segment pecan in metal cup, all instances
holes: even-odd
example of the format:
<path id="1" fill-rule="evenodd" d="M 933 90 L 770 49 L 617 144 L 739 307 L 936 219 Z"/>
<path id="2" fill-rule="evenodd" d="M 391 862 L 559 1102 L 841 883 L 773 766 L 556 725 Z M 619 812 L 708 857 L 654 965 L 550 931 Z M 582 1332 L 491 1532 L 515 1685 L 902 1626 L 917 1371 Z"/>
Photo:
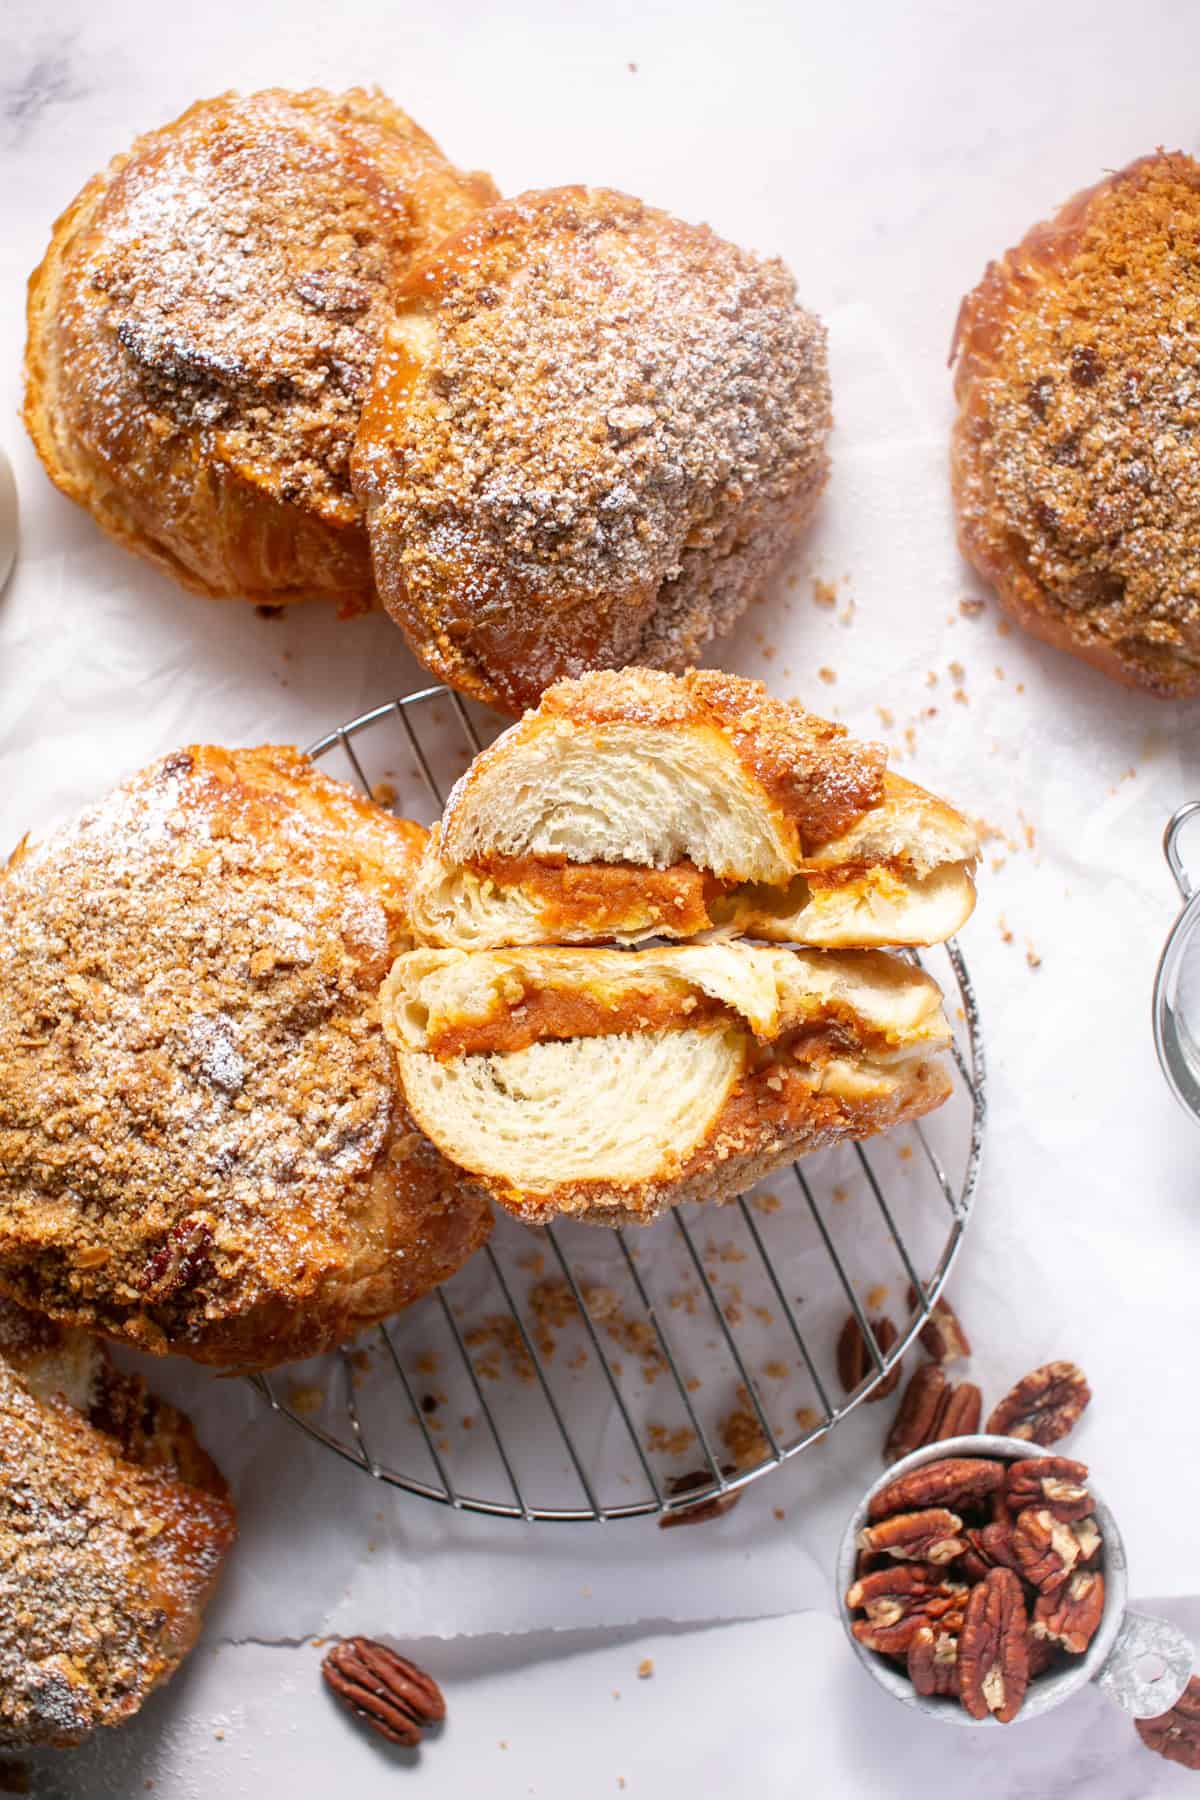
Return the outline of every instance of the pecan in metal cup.
<path id="1" fill-rule="evenodd" d="M 982 1719 L 991 1714 L 1001 1723 L 1010 1723 L 1017 1716 L 1028 1685 L 1028 1658 L 1026 1642 L 1028 1617 L 1020 1580 L 1010 1569 L 996 1568 L 971 1590 L 959 1644 L 958 1661 L 960 1701 L 973 1718 Z"/>
<path id="2" fill-rule="evenodd" d="M 874 1495 L 868 1506 L 868 1518 L 872 1523 L 898 1512 L 907 1512 L 918 1508 L 945 1507 L 959 1510 L 977 1504 L 1005 1484 L 1005 1464 L 990 1459 L 949 1457 L 925 1465 L 895 1479 Z"/>

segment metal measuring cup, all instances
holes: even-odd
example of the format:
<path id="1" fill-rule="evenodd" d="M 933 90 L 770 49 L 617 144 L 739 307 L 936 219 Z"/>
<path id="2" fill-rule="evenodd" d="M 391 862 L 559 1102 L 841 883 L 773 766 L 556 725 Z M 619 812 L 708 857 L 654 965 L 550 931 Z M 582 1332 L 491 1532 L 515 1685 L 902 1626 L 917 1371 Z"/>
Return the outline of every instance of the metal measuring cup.
<path id="1" fill-rule="evenodd" d="M 1041 1716 L 1055 1709 L 1090 1681 L 1134 1718 L 1154 1718 L 1168 1711 L 1183 1693 L 1193 1669 L 1195 1650 L 1187 1636 L 1170 1622 L 1128 1608 L 1128 1578 L 1124 1544 L 1114 1516 L 1089 1478 L 1093 1512 L 1102 1535 L 1101 1565 L 1105 1586 L 1103 1618 L 1086 1652 L 1031 1681 L 1014 1724 Z M 914 1468 L 950 1457 L 976 1457 L 1013 1461 L 1055 1454 L 1021 1439 L 978 1433 L 928 1445 L 897 1461 L 871 1485 L 852 1514 L 838 1550 L 835 1574 L 840 1616 L 857 1658 L 881 1687 L 908 1706 L 943 1724 L 995 1728 L 995 1717 L 976 1720 L 955 1700 L 918 1695 L 904 1671 L 889 1659 L 864 1647 L 853 1635 L 844 1596 L 854 1579 L 860 1530 L 866 1523 L 869 1502 L 877 1492 Z"/>

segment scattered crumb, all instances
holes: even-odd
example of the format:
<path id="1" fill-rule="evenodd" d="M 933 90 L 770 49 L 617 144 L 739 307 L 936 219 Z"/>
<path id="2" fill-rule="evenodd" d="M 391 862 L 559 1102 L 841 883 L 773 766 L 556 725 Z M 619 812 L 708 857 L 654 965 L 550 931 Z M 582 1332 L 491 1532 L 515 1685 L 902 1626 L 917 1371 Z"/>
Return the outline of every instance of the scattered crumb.
<path id="1" fill-rule="evenodd" d="M 894 715 L 891 710 L 883 706 L 877 706 L 876 711 L 881 723 L 885 729 L 890 729 L 895 723 Z"/>
<path id="2" fill-rule="evenodd" d="M 630 61 L 627 65 L 628 72 L 632 74 L 637 74 L 639 65 L 635 62 Z M 623 1780 L 621 1784 L 623 1786 Z"/>
<path id="3" fill-rule="evenodd" d="M 286 610 L 284 606 L 261 603 L 255 606 L 256 615 L 264 619 L 277 619 L 282 617 Z"/>
<path id="4" fill-rule="evenodd" d="M 349 1360 L 354 1368 L 359 1372 L 365 1374 L 370 1373 L 371 1367 L 371 1360 L 369 1351 L 363 1347 L 351 1353 Z"/>
<path id="5" fill-rule="evenodd" d="M 831 609 L 836 606 L 838 598 L 838 584 L 815 577 L 812 582 L 812 597 L 815 604 L 819 606 Z"/>
<path id="6" fill-rule="evenodd" d="M 218 1741 L 224 1741 L 225 1737 L 225 1732 L 221 1729 L 217 1729 L 214 1733 L 214 1738 Z"/>
<path id="7" fill-rule="evenodd" d="M 1027 940 L 1026 951 L 1026 960 L 1027 964 L 1031 970 L 1036 970 L 1042 966 L 1042 958 L 1036 951 L 1031 942 Z"/>
<path id="8" fill-rule="evenodd" d="M 795 1422 L 805 1431 L 810 1431 L 816 1428 L 820 1421 L 820 1415 L 813 1409 L 809 1407 L 802 1407 L 795 1410 Z"/>
<path id="9" fill-rule="evenodd" d="M 981 599 L 970 597 L 960 598 L 958 605 L 960 614 L 965 617 L 972 618 L 980 616 L 985 610 L 985 602 Z"/>
<path id="10" fill-rule="evenodd" d="M 845 1204 L 849 1198 L 848 1190 L 839 1184 L 832 1189 L 832 1199 L 835 1204 Z"/>
<path id="11" fill-rule="evenodd" d="M 853 621 L 856 611 L 856 602 L 852 599 L 847 601 L 846 605 L 838 615 L 838 624 L 844 627 L 849 626 Z"/>
<path id="12" fill-rule="evenodd" d="M 371 787 L 371 794 L 376 803 L 382 807 L 389 808 L 394 805 L 397 798 L 397 790 L 391 782 L 386 780 L 380 780 Z"/>
<path id="13" fill-rule="evenodd" d="M 874 1311 L 882 1307 L 888 1297 L 889 1289 L 886 1284 L 877 1284 L 867 1291 L 865 1298 L 868 1310 Z"/>
<path id="14" fill-rule="evenodd" d="M 509 1746 L 507 1740 L 499 1740 L 499 1747 L 503 1750 L 507 1750 Z"/>
<path id="15" fill-rule="evenodd" d="M 965 679 L 966 673 L 964 665 L 960 662 L 956 660 L 951 662 L 948 666 L 951 677 L 958 683 L 962 683 Z"/>
<path id="16" fill-rule="evenodd" d="M 912 1159 L 913 1155 L 913 1149 L 912 1145 L 908 1143 L 904 1143 L 899 1147 L 897 1152 L 898 1158 L 902 1161 L 907 1161 Z"/>
<path id="17" fill-rule="evenodd" d="M 416 1359 L 415 1365 L 418 1372 L 427 1375 L 433 1374 L 436 1370 L 438 1365 L 438 1357 L 436 1353 L 431 1351 L 423 1351 Z"/>
<path id="18" fill-rule="evenodd" d="M 719 1428 L 721 1440 L 739 1471 L 744 1471 L 762 1462 L 769 1454 L 769 1445 L 745 1387 L 739 1386 L 737 1393 L 737 1406 L 721 1423 Z"/>
<path id="19" fill-rule="evenodd" d="M 786 1362 L 778 1359 L 772 1359 L 765 1364 L 763 1370 L 764 1375 L 773 1380 L 785 1380 L 789 1377 L 790 1369 Z"/>
<path id="20" fill-rule="evenodd" d="M 654 1674 L 654 1663 L 652 1659 L 647 1657 L 640 1662 L 637 1669 L 637 1676 L 639 1680 L 643 1680 L 651 1678 Z"/>
<path id="21" fill-rule="evenodd" d="M 775 1193 L 768 1192 L 754 1196 L 751 1203 L 755 1210 L 767 1215 L 772 1214 L 780 1210 L 782 1203 L 779 1197 Z"/>
<path id="22" fill-rule="evenodd" d="M 965 691 L 961 686 L 954 689 L 952 696 L 953 701 L 964 706 L 969 704 L 968 697 Z"/>
<path id="23" fill-rule="evenodd" d="M 646 1441 L 648 1449 L 674 1457 L 679 1457 L 686 1453 L 696 1441 L 695 1432 L 689 1427 L 684 1426 L 670 1427 L 656 1423 L 650 1423 L 647 1428 Z"/>
<path id="24" fill-rule="evenodd" d="M 1008 943 L 1013 943 L 1013 934 L 1011 930 L 1008 926 L 1004 915 L 1000 915 L 997 922 L 1001 937 L 1003 942 Z"/>
<path id="25" fill-rule="evenodd" d="M 1009 636 L 1012 629 L 1011 622 L 1005 618 L 1000 618 L 997 623 L 997 629 L 999 634 L 1003 636 Z"/>
<path id="26" fill-rule="evenodd" d="M 617 1776 L 617 1785 L 619 1789 L 624 1790 L 626 1786 L 626 1782 L 624 1776 Z"/>
<path id="27" fill-rule="evenodd" d="M 933 687 L 937 685 L 939 677 L 935 671 L 929 670 L 926 675 L 926 687 Z"/>
<path id="28" fill-rule="evenodd" d="M 289 1388 L 289 1402 L 293 1410 L 302 1416 L 311 1416 L 320 1411 L 324 1403 L 325 1395 L 324 1389 L 316 1385 L 294 1384 Z"/>
<path id="29" fill-rule="evenodd" d="M 785 1518 L 785 1512 L 781 1507 L 775 1506 L 772 1510 L 774 1518 L 778 1521 L 783 1521 Z"/>
<path id="30" fill-rule="evenodd" d="M 612 1692 L 612 1697 L 615 1701 L 619 1701 L 621 1698 L 621 1691 L 614 1689 Z"/>
<path id="31" fill-rule="evenodd" d="M 837 674 L 830 666 L 820 666 L 817 672 L 819 678 L 824 684 L 831 685 L 837 682 Z"/>

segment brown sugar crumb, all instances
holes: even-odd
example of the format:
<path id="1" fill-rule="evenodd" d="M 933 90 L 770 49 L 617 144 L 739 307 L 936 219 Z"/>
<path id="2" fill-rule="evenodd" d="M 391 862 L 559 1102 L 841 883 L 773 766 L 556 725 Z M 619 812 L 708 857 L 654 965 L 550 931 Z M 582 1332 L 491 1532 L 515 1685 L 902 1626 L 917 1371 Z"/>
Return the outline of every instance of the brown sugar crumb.
<path id="1" fill-rule="evenodd" d="M 882 726 L 886 729 L 892 728 L 895 722 L 895 717 L 893 713 L 889 708 L 882 706 L 877 706 L 876 710 Z"/>
<path id="2" fill-rule="evenodd" d="M 958 661 L 951 661 L 949 665 L 949 672 L 951 676 L 956 682 L 961 684 L 964 681 L 966 673 L 964 665 Z"/>
<path id="3" fill-rule="evenodd" d="M 510 1372 L 524 1384 L 535 1380 L 535 1369 L 515 1321 L 510 1315 L 491 1315 L 462 1334 L 468 1350 L 482 1353 L 472 1357 L 473 1366 L 480 1378 L 493 1381 L 501 1379 L 506 1361 Z"/>
<path id="4" fill-rule="evenodd" d="M 778 1521 L 783 1521 L 786 1515 L 783 1509 L 776 1505 L 772 1510 L 773 1517 Z"/>
<path id="5" fill-rule="evenodd" d="M 958 604 L 959 611 L 964 617 L 973 618 L 979 617 L 985 610 L 986 604 L 982 599 L 971 597 L 962 597 Z"/>
<path id="6" fill-rule="evenodd" d="M 952 699 L 954 702 L 964 706 L 969 704 L 968 696 L 963 688 L 959 687 L 952 692 Z"/>
<path id="7" fill-rule="evenodd" d="M 818 668 L 817 673 L 820 680 L 827 685 L 835 684 L 837 680 L 837 673 L 830 667 L 824 665 Z"/>
<path id="8" fill-rule="evenodd" d="M 429 1349 L 420 1353 L 415 1360 L 415 1368 L 424 1375 L 431 1375 L 436 1372 L 439 1361 L 437 1353 Z"/>
<path id="9" fill-rule="evenodd" d="M 832 1199 L 835 1204 L 845 1204 L 849 1198 L 848 1190 L 844 1186 L 836 1185 L 832 1190 Z"/>
<path id="10" fill-rule="evenodd" d="M 751 1203 L 755 1210 L 765 1215 L 774 1214 L 780 1210 L 782 1203 L 778 1195 L 768 1192 L 755 1195 L 752 1199 Z"/>
<path id="11" fill-rule="evenodd" d="M 795 1410 L 795 1421 L 803 1431 L 808 1432 L 816 1429 L 820 1422 L 820 1415 L 813 1409 L 809 1407 L 802 1407 Z"/>
<path id="12" fill-rule="evenodd" d="M 763 1365 L 763 1372 L 766 1377 L 773 1380 L 782 1381 L 788 1379 L 790 1372 L 788 1364 L 780 1359 L 772 1359 Z"/>
<path id="13" fill-rule="evenodd" d="M 720 1424 L 719 1431 L 722 1442 L 738 1470 L 743 1472 L 760 1464 L 770 1456 L 769 1445 L 746 1388 L 739 1385 L 735 1407 Z"/>
<path id="14" fill-rule="evenodd" d="M 639 1680 L 644 1680 L 653 1677 L 655 1671 L 653 1659 L 646 1657 L 638 1665 L 636 1673 Z"/>
<path id="15" fill-rule="evenodd" d="M 908 1161 L 912 1159 L 913 1155 L 913 1148 L 911 1144 L 906 1143 L 899 1146 L 897 1153 L 898 1159 L 902 1161 Z"/>
<path id="16" fill-rule="evenodd" d="M 696 1443 L 696 1434 L 690 1427 L 682 1426 L 672 1428 L 656 1423 L 651 1423 L 647 1428 L 646 1440 L 647 1446 L 652 1451 L 674 1457 L 682 1456 Z"/>
<path id="17" fill-rule="evenodd" d="M 875 1311 L 882 1307 L 888 1297 L 889 1289 L 886 1284 L 877 1284 L 868 1290 L 865 1299 L 868 1310 Z"/>
<path id="18" fill-rule="evenodd" d="M 1026 954 L 1026 960 L 1028 967 L 1032 970 L 1038 970 L 1042 965 L 1042 958 L 1036 951 L 1031 942 L 1027 941 Z"/>
<path id="19" fill-rule="evenodd" d="M 812 582 L 812 596 L 814 604 L 824 608 L 832 609 L 836 606 L 838 599 L 838 587 L 837 583 L 818 578 L 814 578 Z"/>
<path id="20" fill-rule="evenodd" d="M 397 799 L 397 789 L 391 781 L 385 779 L 372 784 L 371 795 L 373 799 L 379 806 L 390 809 L 395 803 Z"/>
<path id="21" fill-rule="evenodd" d="M 317 1385 L 293 1384 L 289 1389 L 288 1400 L 293 1411 L 305 1417 L 313 1416 L 321 1410 L 325 1399 L 324 1389 Z"/>
<path id="22" fill-rule="evenodd" d="M 1001 937 L 1004 943 L 1009 944 L 1013 942 L 1013 932 L 1008 926 L 1002 914 L 997 921 Z"/>
<path id="23" fill-rule="evenodd" d="M 926 687 L 933 687 L 938 684 L 939 678 L 936 671 L 930 670 L 926 672 Z"/>

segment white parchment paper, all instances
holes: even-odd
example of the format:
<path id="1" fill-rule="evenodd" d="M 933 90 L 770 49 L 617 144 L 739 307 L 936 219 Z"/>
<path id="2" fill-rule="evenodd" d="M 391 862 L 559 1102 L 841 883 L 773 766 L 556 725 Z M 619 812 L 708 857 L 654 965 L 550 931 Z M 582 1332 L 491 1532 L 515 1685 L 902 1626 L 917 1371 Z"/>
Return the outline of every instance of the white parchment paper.
<path id="1" fill-rule="evenodd" d="M 962 940 L 979 993 L 991 1069 L 991 1120 L 984 1184 L 951 1292 L 978 1349 L 972 1371 L 990 1398 L 1042 1359 L 1073 1355 L 1086 1367 L 1097 1401 L 1069 1448 L 1092 1461 L 1123 1524 L 1135 1591 L 1187 1594 L 1198 1581 L 1178 1497 L 1195 1493 L 1199 1453 L 1191 1422 L 1200 1137 L 1166 1094 L 1150 1045 L 1149 985 L 1176 899 L 1158 847 L 1167 814 L 1200 791 L 1199 708 L 1162 707 L 1005 628 L 990 601 L 978 617 L 959 608 L 976 590 L 953 549 L 945 467 L 949 399 L 941 361 L 959 295 L 989 255 L 1074 184 L 1158 140 L 1158 111 L 1097 107 L 1086 121 L 1026 106 L 1024 131 L 994 138 L 985 218 L 959 167 L 967 146 L 981 184 L 978 102 L 955 57 L 990 82 L 991 57 L 949 9 L 930 7 L 917 53 L 906 9 L 870 8 L 867 61 L 830 8 L 798 47 L 790 17 L 704 7 L 572 24 L 528 21 L 520 33 L 462 7 L 450 59 L 394 9 L 368 10 L 352 48 L 315 8 L 292 7 L 249 42 L 232 6 L 169 55 L 156 8 L 129 0 L 112 25 L 70 5 L 56 23 L 18 6 L 9 66 L 34 76 L 34 53 L 51 59 L 36 104 L 10 106 L 6 233 L 0 247 L 0 418 L 17 406 L 22 287 L 55 210 L 131 132 L 230 82 L 384 79 L 467 161 L 490 161 L 505 188 L 581 174 L 615 181 L 785 256 L 829 324 L 837 419 L 834 475 L 817 523 L 776 594 L 752 610 L 718 659 L 894 745 L 899 769 L 942 791 L 992 826 L 978 912 Z M 887 1408 L 865 1408 L 830 1440 L 758 1487 L 719 1525 L 662 1535 L 651 1524 L 532 1528 L 463 1518 L 386 1492 L 268 1415 L 248 1389 L 169 1369 L 163 1383 L 190 1398 L 208 1443 L 234 1477 L 243 1511 L 243 1541 L 213 1618 L 213 1635 L 291 1637 L 344 1628 L 436 1635 L 743 1616 L 829 1605 L 828 1570 L 843 1516 L 875 1469 Z M 15 424 L 0 430 L 14 457 L 22 508 L 20 564 L 0 603 L 0 841 L 63 815 L 165 749 L 188 739 L 309 741 L 326 728 L 424 679 L 386 618 L 341 623 L 314 608 L 278 621 L 192 599 L 106 543 L 85 517 L 51 491 Z M 1077 6 L 1052 38 L 1053 66 L 1115 94 L 1089 12 Z M 1013 7 L 1003 52 L 1018 84 L 1018 46 L 1045 36 L 1044 8 Z M 540 86 L 524 106 L 503 103 L 494 71 L 530 66 Z M 1155 78 L 1185 119 L 1184 59 L 1153 53 Z M 991 86 L 991 119 L 1002 117 L 1011 89 Z"/>

